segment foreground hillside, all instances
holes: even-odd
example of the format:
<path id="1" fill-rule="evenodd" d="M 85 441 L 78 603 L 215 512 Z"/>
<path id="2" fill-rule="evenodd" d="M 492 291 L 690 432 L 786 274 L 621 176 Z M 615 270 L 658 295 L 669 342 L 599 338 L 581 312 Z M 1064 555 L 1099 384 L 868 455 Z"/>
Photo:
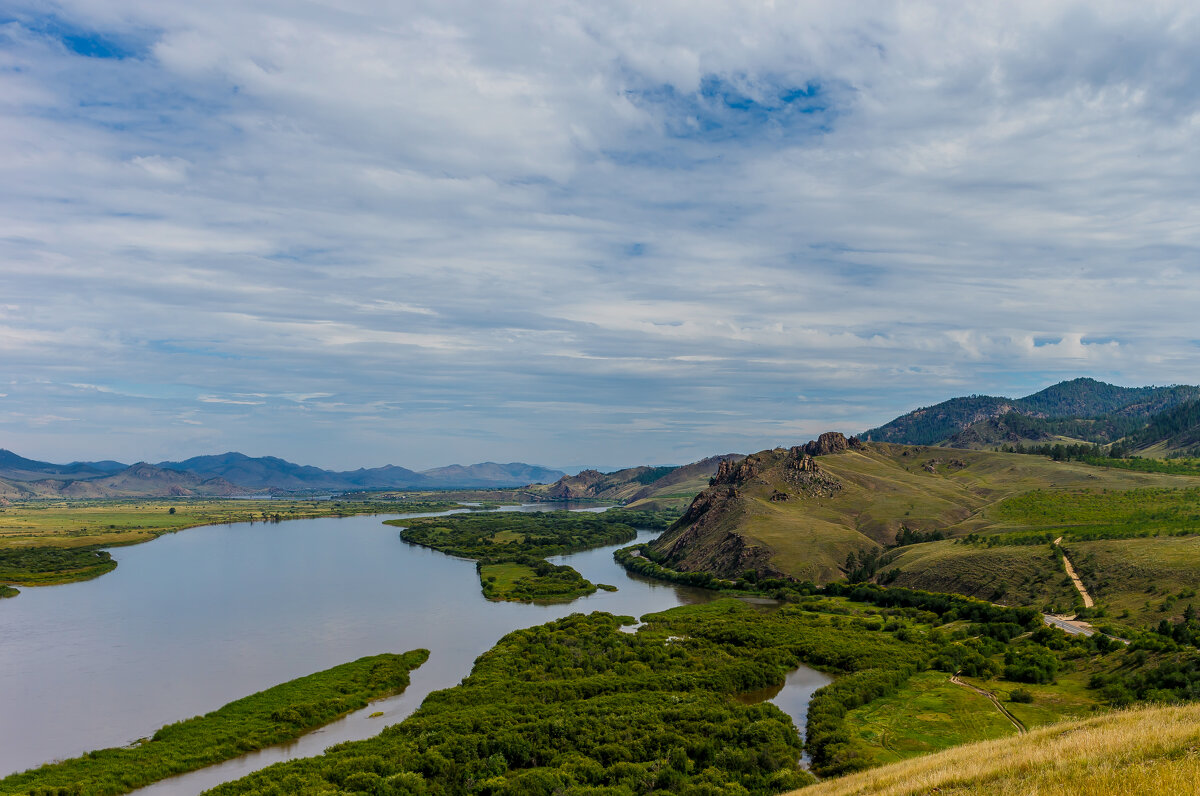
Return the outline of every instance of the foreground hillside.
<path id="1" fill-rule="evenodd" d="M 1200 704 L 1124 711 L 1091 719 L 1051 725 L 1017 737 L 967 744 L 938 753 L 831 780 L 792 793 L 796 796 L 903 796 L 936 793 L 942 796 L 1038 794 L 1042 796 L 1099 796 L 1139 794 L 1150 795 L 1195 793 L 1200 782 Z"/>
<path id="2" fill-rule="evenodd" d="M 728 578 L 783 576 L 822 584 L 847 577 L 1067 612 L 1081 598 L 1065 573 L 1056 540 L 1078 563 L 1082 579 L 1107 606 L 1142 620 L 1176 617 L 1185 608 L 1187 587 L 1194 588 L 1200 577 L 1200 481 L 1193 476 L 1145 473 L 1025 455 L 858 442 L 831 433 L 807 447 L 761 451 L 740 462 L 723 464 L 711 484 L 649 551 L 661 564 L 686 572 L 708 572 Z"/>

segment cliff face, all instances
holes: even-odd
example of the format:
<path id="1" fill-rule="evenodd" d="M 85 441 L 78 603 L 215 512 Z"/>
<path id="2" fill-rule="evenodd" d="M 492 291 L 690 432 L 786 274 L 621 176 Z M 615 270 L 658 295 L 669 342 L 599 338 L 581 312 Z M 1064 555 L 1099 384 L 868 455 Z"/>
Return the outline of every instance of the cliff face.
<path id="1" fill-rule="evenodd" d="M 789 577 L 773 560 L 776 550 L 757 536 L 743 531 L 765 521 L 769 522 L 777 511 L 772 505 L 791 504 L 791 510 L 803 510 L 802 503 L 832 497 L 842 490 L 842 482 L 821 467 L 816 457 L 865 448 L 859 440 L 832 431 L 805 445 L 753 454 L 740 461 L 722 461 L 708 488 L 696 496 L 683 516 L 652 544 L 652 549 L 665 557 L 668 566 L 683 571 L 704 571 L 731 578 L 752 571 L 760 577 Z"/>

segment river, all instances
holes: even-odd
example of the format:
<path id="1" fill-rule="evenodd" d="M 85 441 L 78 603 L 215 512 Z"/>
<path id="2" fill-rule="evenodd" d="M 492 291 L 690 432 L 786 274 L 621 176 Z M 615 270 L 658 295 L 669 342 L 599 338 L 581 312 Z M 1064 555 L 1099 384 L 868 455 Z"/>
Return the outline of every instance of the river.
<path id="1" fill-rule="evenodd" d="M 335 742 L 369 737 L 411 713 L 430 691 L 455 685 L 469 672 L 474 660 L 507 632 L 578 612 L 602 611 L 635 616 L 715 598 L 712 592 L 653 581 L 626 573 L 611 557 L 616 545 L 556 558 L 555 563 L 569 563 L 591 581 L 619 586 L 618 592 L 601 591 L 568 604 L 540 605 L 489 602 L 482 597 L 474 563 L 403 542 L 384 519 L 430 515 L 387 515 L 206 526 L 163 536 L 149 543 L 112 550 L 120 566 L 97 580 L 23 590 L 20 596 L 0 603 L 0 776 L 93 749 L 129 744 L 168 723 L 199 714 L 273 685 L 367 655 L 424 647 L 432 651 L 429 661 L 414 672 L 406 693 L 372 705 L 299 740 L 151 786 L 140 794 L 191 794 L 281 760 L 316 754 Z M 809 694 L 827 679 L 814 672 L 773 699 L 801 725 Z M 544 510 L 555 506 L 542 505 L 509 510 Z M 655 532 L 641 532 L 639 542 L 653 538 Z"/>

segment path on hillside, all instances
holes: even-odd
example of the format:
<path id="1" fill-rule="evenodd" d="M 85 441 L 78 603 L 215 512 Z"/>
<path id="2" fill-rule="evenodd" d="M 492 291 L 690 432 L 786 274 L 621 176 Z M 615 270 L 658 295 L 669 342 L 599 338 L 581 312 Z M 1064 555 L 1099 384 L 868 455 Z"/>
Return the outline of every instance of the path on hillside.
<path id="1" fill-rule="evenodd" d="M 1077 575 L 1065 552 L 1063 552 L 1063 561 L 1065 569 L 1072 582 L 1082 597 L 1085 608 L 1090 608 L 1094 606 L 1094 602 L 1086 590 L 1081 580 Z M 1063 538 L 1061 536 L 1054 540 L 1054 546 L 1059 546 Z"/>
<path id="2" fill-rule="evenodd" d="M 1028 730 L 1021 721 L 1005 708 L 996 696 L 991 692 L 967 683 L 961 680 L 957 673 L 950 676 L 950 682 L 979 694 L 989 699 L 993 704 L 1013 725 L 1017 730 L 1019 734 L 1025 734 Z"/>

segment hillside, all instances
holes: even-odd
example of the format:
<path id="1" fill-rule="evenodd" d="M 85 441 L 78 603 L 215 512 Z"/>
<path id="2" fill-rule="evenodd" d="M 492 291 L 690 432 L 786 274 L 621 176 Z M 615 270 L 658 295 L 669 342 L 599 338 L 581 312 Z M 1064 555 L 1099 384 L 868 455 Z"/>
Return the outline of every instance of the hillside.
<path id="1" fill-rule="evenodd" d="M 1103 417 L 1109 421 L 1095 429 L 1090 422 L 1074 424 L 1059 422 L 1030 423 L 1017 432 L 1019 439 L 1039 439 L 1055 435 L 1106 443 L 1141 427 L 1149 418 L 1185 403 L 1200 399 L 1200 387 L 1185 385 L 1161 387 L 1119 387 L 1086 377 L 1057 384 L 1023 398 L 1014 399 L 988 396 L 973 396 L 954 398 L 932 406 L 920 408 L 862 434 L 863 440 L 922 445 L 935 445 L 952 438 L 970 428 L 976 427 L 975 434 L 987 437 L 995 433 L 986 423 L 1012 414 L 1043 421 L 1092 421 Z M 1007 428 L 999 433 L 1010 442 L 1013 429 Z M 969 438 L 956 446 L 971 447 Z M 1021 432 L 1036 432 L 1034 437 Z"/>
<path id="2" fill-rule="evenodd" d="M 1019 736 L 962 745 L 941 752 L 826 781 L 794 792 L 790 796 L 917 796 L 934 792 L 942 796 L 1041 794 L 1045 796 L 1109 796 L 1113 794 L 1153 796 L 1194 793 L 1200 778 L 1200 759 L 1195 752 L 1200 741 L 1200 704 L 1183 706 L 1153 707 L 1119 712 L 1085 720 L 1049 725 Z"/>
<path id="3" fill-rule="evenodd" d="M 630 507 L 649 510 L 668 508 L 683 508 L 706 487 L 723 462 L 741 460 L 741 454 L 726 454 L 707 458 L 684 466 L 643 466 L 628 468 L 605 474 L 595 470 L 584 470 L 574 476 L 564 476 L 552 484 L 536 486 L 527 491 L 539 498 L 549 500 L 604 500 L 624 503 Z"/>
<path id="4" fill-rule="evenodd" d="M 666 566 L 686 572 L 702 571 L 737 578 L 749 570 L 760 576 L 782 576 L 821 583 L 848 577 L 885 580 L 894 585 L 949 592 L 1032 606 L 1060 605 L 1070 610 L 1077 596 L 1048 545 L 1053 538 L 1067 534 L 1071 549 L 1116 543 L 1092 541 L 1093 536 L 1129 535 L 1122 524 L 1109 523 L 1106 517 L 1128 518 L 1127 527 L 1158 528 L 1147 524 L 1146 514 L 1162 517 L 1161 496 L 1151 492 L 1125 509 L 1104 502 L 1086 517 L 1078 494 L 1111 500 L 1139 489 L 1200 487 L 1196 477 L 1152 474 L 1049 460 L 1038 456 L 860 442 L 829 433 L 808 446 L 763 451 L 720 467 L 712 485 L 697 497 L 680 520 L 652 544 L 651 551 Z M 1131 589 L 1149 587 L 1143 569 L 1135 580 L 1105 574 L 1119 562 L 1111 556 L 1089 578 L 1106 586 L 1105 600 L 1140 615 L 1145 596 L 1135 602 Z M 1200 510 L 1200 491 L 1183 490 L 1177 517 L 1159 521 L 1163 534 L 1196 533 L 1191 512 Z M 1179 554 L 1172 583 L 1200 576 L 1200 552 Z M 1074 502 L 1028 507 L 1001 502 L 1031 493 Z M 1146 538 L 1121 541 L 1126 547 L 1160 547 L 1168 540 Z M 1072 527 L 1081 529 L 1078 539 L 1071 536 Z M 1049 511 L 1066 511 L 1061 520 Z M 968 536 L 973 543 L 953 542 Z"/>

